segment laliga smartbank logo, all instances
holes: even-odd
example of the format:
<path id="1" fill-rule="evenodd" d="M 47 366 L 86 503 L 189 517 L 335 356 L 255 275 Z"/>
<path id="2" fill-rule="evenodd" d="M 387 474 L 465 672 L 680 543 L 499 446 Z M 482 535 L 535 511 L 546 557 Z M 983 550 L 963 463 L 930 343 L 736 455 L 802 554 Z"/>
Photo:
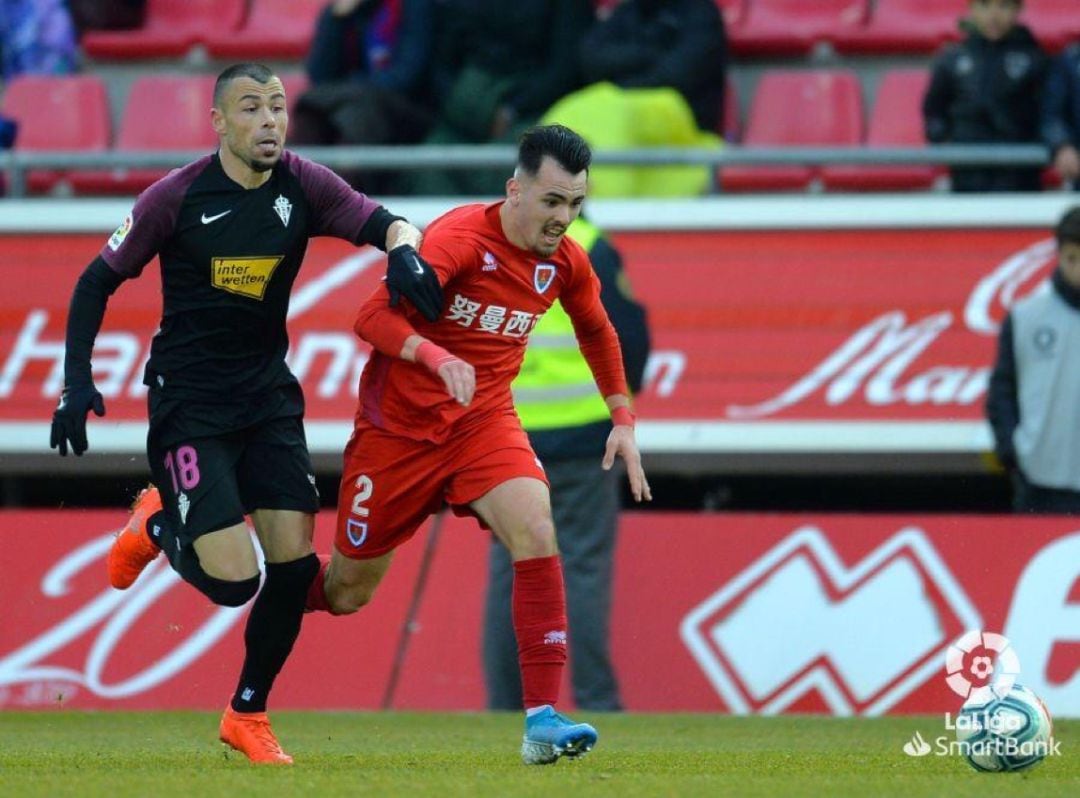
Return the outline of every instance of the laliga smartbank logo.
<path id="1" fill-rule="evenodd" d="M 976 770 L 987 771 L 1023 770 L 1051 755 L 1060 755 L 1060 743 L 1052 737 L 1052 721 L 1044 704 L 1033 692 L 1016 683 L 1021 670 L 1019 657 L 1007 638 L 997 633 L 974 630 L 965 633 L 949 646 L 945 658 L 945 680 L 951 690 L 964 700 L 958 714 L 944 713 L 944 728 L 949 734 L 927 740 L 918 730 L 901 748 L 908 757 L 940 756 L 963 756 Z"/>

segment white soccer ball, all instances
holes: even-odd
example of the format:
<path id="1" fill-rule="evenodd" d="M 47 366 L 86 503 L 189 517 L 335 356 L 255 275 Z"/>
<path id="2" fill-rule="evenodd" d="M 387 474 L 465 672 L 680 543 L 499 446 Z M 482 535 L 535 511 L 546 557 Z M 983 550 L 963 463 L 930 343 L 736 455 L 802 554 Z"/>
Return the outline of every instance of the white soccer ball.
<path id="1" fill-rule="evenodd" d="M 1044 703 L 1029 689 L 1015 683 L 1001 698 L 992 693 L 990 699 L 970 700 L 965 703 L 956 719 L 956 733 L 961 753 L 972 767 L 981 772 L 1000 772 L 1025 770 L 1042 761 L 1052 749 L 1052 719 Z"/>

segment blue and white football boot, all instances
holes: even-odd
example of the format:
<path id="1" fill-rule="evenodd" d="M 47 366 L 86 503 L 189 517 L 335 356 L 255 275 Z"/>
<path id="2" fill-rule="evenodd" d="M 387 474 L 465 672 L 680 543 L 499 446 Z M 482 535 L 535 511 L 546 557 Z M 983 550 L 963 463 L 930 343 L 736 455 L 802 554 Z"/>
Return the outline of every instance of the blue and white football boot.
<path id="1" fill-rule="evenodd" d="M 547 706 L 525 719 L 525 732 L 521 751 L 524 764 L 550 764 L 555 762 L 562 756 L 576 758 L 590 751 L 597 742 L 598 734 L 594 727 L 585 723 L 576 723 L 555 711 L 553 707 Z"/>

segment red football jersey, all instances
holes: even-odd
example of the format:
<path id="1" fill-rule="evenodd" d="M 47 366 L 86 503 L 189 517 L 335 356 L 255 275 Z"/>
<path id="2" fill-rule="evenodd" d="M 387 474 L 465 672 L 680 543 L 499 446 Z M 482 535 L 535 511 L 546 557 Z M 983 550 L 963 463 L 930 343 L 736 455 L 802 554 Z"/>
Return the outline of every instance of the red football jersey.
<path id="1" fill-rule="evenodd" d="M 567 236 L 552 256 L 545 258 L 511 244 L 502 231 L 499 202 L 489 205 L 476 204 L 459 207 L 436 219 L 425 231 L 420 253 L 438 274 L 447 304 L 439 320 L 431 324 L 409 305 L 403 310 L 415 331 L 476 368 L 476 391 L 471 404 L 465 408 L 449 396 L 441 380 L 422 366 L 374 351 L 361 377 L 359 416 L 381 428 L 419 440 L 444 441 L 455 424 L 479 420 L 493 412 L 513 412 L 511 385 L 522 363 L 529 333 L 556 298 L 560 299 L 582 341 L 617 344 L 617 338 L 600 301 L 600 283 L 583 248 Z M 385 309 L 389 292 L 382 284 L 361 310 L 362 317 L 375 304 Z M 619 360 L 619 379 L 611 393 L 627 392 Z"/>

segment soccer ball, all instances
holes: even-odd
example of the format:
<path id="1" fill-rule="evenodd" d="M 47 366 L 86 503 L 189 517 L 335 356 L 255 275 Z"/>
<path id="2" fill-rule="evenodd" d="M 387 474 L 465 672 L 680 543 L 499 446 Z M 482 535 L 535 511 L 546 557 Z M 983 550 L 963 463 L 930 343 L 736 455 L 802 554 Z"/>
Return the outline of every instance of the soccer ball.
<path id="1" fill-rule="evenodd" d="M 968 700 L 956 718 L 956 733 L 961 753 L 972 767 L 981 772 L 1020 771 L 1031 767 L 1046 758 L 1052 743 L 1052 719 L 1043 702 L 1029 689 L 1015 683 L 1003 697 L 992 693 L 989 699 Z"/>

